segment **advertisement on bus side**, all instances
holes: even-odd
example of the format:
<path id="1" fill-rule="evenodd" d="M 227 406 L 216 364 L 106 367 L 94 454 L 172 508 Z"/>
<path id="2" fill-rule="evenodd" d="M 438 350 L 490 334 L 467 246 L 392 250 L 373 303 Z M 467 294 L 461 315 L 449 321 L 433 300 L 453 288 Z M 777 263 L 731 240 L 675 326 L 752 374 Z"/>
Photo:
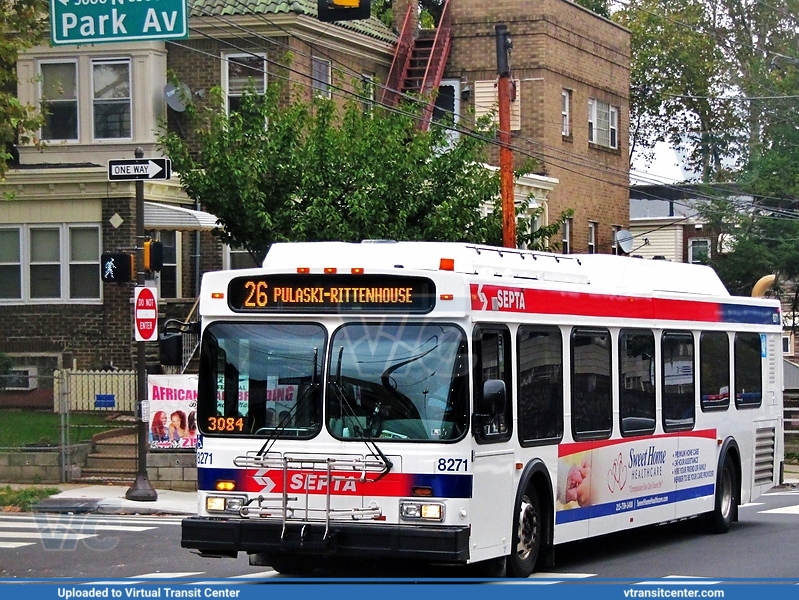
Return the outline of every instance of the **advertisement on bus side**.
<path id="1" fill-rule="evenodd" d="M 565 523 L 676 503 L 681 501 L 713 495 L 716 475 L 716 430 L 703 430 L 682 433 L 668 434 L 618 440 L 608 440 L 562 444 L 559 449 L 557 495 L 557 523 Z"/>

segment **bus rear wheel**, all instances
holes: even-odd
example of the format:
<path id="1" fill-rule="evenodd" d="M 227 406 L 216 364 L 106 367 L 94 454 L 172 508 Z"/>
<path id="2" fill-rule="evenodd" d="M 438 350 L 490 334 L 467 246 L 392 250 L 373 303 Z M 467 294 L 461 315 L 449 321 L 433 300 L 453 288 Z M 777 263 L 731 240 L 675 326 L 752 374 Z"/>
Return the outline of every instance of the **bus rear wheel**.
<path id="1" fill-rule="evenodd" d="M 729 455 L 725 457 L 719 478 L 716 488 L 715 499 L 715 507 L 713 511 L 705 515 L 706 525 L 709 532 L 719 534 L 726 533 L 729 529 L 732 522 L 737 500 L 736 495 L 736 477 L 732 459 Z"/>
<path id="2" fill-rule="evenodd" d="M 542 518 L 539 498 L 534 490 L 529 490 L 521 497 L 514 520 L 513 549 L 507 560 L 507 574 L 511 577 L 524 578 L 528 577 L 533 573 L 541 545 L 542 527 Z"/>

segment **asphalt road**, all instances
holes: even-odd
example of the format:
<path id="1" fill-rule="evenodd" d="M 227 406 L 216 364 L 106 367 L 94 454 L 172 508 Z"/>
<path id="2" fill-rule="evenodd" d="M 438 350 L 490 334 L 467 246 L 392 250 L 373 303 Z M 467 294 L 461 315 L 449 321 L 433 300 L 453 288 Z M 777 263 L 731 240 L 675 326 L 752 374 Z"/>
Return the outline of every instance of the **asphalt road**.
<path id="1" fill-rule="evenodd" d="M 533 576 L 563 581 L 598 578 L 611 578 L 634 582 L 679 578 L 704 578 L 708 580 L 736 578 L 783 578 L 799 583 L 796 541 L 799 537 L 799 485 L 788 485 L 773 490 L 755 503 L 741 507 L 739 521 L 726 535 L 710 535 L 699 532 L 699 522 L 694 519 L 666 525 L 639 529 L 559 546 L 556 551 L 556 567 Z M 180 547 L 180 517 L 157 516 L 24 514 L 0 513 L 0 578 L 77 578 L 89 581 L 128 581 L 132 578 L 155 578 L 173 581 L 226 579 L 245 582 L 272 579 L 278 575 L 268 567 L 251 567 L 244 555 L 234 559 L 202 558 Z M 338 572 L 317 571 L 314 576 L 427 577 L 467 577 L 472 573 L 464 568 L 411 565 L 363 560 L 351 562 L 351 569 Z"/>

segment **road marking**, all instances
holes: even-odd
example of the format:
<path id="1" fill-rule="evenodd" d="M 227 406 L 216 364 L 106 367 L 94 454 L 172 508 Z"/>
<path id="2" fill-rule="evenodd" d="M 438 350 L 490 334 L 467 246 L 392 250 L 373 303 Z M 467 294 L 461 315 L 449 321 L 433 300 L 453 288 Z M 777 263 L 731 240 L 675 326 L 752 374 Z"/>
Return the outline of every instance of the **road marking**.
<path id="1" fill-rule="evenodd" d="M 96 534 L 70 533 L 55 533 L 51 535 L 43 532 L 12 532 L 0 531 L 0 538 L 23 539 L 46 539 L 69 540 L 79 540 L 93 537 L 97 537 Z"/>
<path id="2" fill-rule="evenodd" d="M 791 515 L 795 515 L 799 514 L 799 505 L 795 505 L 791 506 L 760 511 L 759 510 L 759 514 L 776 514 Z"/>
<path id="3" fill-rule="evenodd" d="M 10 529 L 36 528 L 42 531 L 61 531 L 80 530 L 84 528 L 94 531 L 116 531 L 141 532 L 156 529 L 154 526 L 149 526 L 103 525 L 76 519 L 68 522 L 51 521 L 29 522 L 15 522 L 3 523 L 0 528 L 5 529 L 12 528 Z"/>
<path id="4" fill-rule="evenodd" d="M 661 579 L 638 582 L 634 585 L 694 585 L 698 584 L 709 585 L 713 585 L 723 583 L 721 580 L 715 580 L 702 577 L 673 575 L 669 575 Z"/>
<path id="5" fill-rule="evenodd" d="M 11 549 L 26 546 L 34 545 L 38 542 L 0 542 L 0 548 L 7 548 Z"/>
<path id="6" fill-rule="evenodd" d="M 205 572 L 155 572 L 142 575 L 138 575 L 131 578 L 132 579 L 174 579 L 199 575 Z"/>

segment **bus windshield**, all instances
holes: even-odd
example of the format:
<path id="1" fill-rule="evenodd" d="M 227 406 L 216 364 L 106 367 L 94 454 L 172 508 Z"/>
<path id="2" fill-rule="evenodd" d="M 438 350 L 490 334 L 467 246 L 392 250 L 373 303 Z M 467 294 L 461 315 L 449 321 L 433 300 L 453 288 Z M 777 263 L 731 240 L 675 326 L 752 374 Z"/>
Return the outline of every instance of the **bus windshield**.
<path id="1" fill-rule="evenodd" d="M 374 439 L 404 441 L 445 441 L 459 439 L 467 431 L 468 399 L 468 357 L 465 337 L 460 327 L 444 324 L 419 324 L 354 323 L 344 325 L 335 332 L 331 340 L 327 406 L 328 425 L 331 433 L 339 439 Z"/>
<path id="2" fill-rule="evenodd" d="M 326 333 L 322 325 L 291 323 L 213 323 L 203 332 L 200 359 L 198 401 L 199 428 L 203 434 L 237 436 L 277 436 L 306 438 L 314 436 L 321 428 L 321 382 Z"/>

